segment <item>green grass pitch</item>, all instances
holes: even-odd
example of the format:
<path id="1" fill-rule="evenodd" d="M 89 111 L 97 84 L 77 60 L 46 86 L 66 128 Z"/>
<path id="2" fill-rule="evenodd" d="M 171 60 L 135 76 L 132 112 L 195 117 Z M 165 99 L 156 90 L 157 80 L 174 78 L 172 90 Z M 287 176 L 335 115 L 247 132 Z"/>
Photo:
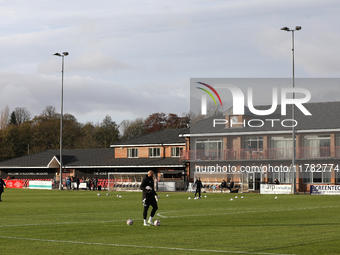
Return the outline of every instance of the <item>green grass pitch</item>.
<path id="1" fill-rule="evenodd" d="M 144 227 L 142 223 L 142 194 L 138 192 L 77 191 L 5 189 L 0 206 L 1 221 L 0 226 L 0 253 L 8 255 L 29 254 L 141 254 L 340 254 L 340 196 L 282 195 L 241 194 L 213 193 L 204 194 L 201 200 L 193 200 L 193 193 L 160 193 L 159 209 L 154 219 L 161 220 L 161 226 Z M 127 219 L 133 219 L 134 223 L 131 227 L 126 224 Z"/>

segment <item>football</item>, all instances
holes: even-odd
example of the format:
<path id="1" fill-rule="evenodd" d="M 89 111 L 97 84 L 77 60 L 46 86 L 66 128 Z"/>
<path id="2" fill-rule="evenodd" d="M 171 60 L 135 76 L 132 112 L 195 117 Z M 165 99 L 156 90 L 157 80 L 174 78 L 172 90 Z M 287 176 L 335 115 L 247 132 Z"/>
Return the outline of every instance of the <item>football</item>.
<path id="1" fill-rule="evenodd" d="M 155 220 L 154 222 L 154 226 L 160 226 L 161 224 L 162 223 L 158 220 Z"/>
<path id="2" fill-rule="evenodd" d="M 133 225 L 133 220 L 129 219 L 127 221 L 127 225 Z"/>
<path id="3" fill-rule="evenodd" d="M 147 193 L 150 193 L 152 191 L 152 187 L 150 186 L 148 186 L 145 188 Z"/>
<path id="4" fill-rule="evenodd" d="M 99 193 L 97 193 L 97 196 L 101 196 L 101 194 Z"/>

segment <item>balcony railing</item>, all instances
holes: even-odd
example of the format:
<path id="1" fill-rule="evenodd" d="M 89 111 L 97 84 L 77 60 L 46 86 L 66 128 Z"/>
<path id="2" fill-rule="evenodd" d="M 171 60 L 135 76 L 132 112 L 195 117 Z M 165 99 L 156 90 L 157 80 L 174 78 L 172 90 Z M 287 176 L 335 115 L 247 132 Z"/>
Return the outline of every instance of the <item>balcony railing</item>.
<path id="1" fill-rule="evenodd" d="M 181 151 L 180 160 L 189 160 L 196 161 L 203 160 L 207 161 L 216 160 L 255 160 L 268 159 L 273 160 L 288 159 L 292 159 L 293 148 L 268 148 L 266 149 L 243 149 L 235 150 L 231 149 L 223 150 L 185 150 Z M 329 146 L 322 147 L 302 147 L 296 148 L 296 159 L 306 159 L 329 158 L 340 158 L 340 146 L 331 147 Z"/>

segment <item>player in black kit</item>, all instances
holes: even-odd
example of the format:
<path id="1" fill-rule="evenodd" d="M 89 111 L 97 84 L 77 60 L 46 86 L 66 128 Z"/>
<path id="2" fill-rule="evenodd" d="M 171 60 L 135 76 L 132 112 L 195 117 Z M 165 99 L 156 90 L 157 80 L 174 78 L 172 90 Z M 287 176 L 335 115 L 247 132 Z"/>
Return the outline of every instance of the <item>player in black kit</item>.
<path id="1" fill-rule="evenodd" d="M 157 202 L 159 197 L 158 197 L 156 192 L 154 188 L 154 172 L 150 170 L 147 175 L 142 181 L 140 188 L 143 192 L 143 203 L 144 209 L 143 214 L 144 226 L 150 226 L 149 224 L 153 225 L 152 220 L 152 219 L 156 212 L 158 208 Z M 145 219 L 147 218 L 147 214 L 150 204 L 153 208 L 148 221 Z"/>

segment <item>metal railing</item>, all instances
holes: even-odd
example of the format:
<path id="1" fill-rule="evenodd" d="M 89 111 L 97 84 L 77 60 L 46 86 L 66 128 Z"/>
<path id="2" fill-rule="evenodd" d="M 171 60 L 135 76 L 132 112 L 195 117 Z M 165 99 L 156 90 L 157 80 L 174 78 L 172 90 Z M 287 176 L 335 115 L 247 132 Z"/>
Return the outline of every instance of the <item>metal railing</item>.
<path id="1" fill-rule="evenodd" d="M 224 160 L 222 161 L 235 160 L 259 160 L 268 159 L 272 160 L 291 159 L 293 150 L 290 146 L 289 148 L 271 148 L 261 149 L 263 148 L 255 149 L 242 149 L 210 150 L 182 150 L 180 156 L 180 160 L 185 161 L 191 160 L 192 161 L 217 161 Z M 301 159 L 307 159 L 330 158 L 340 158 L 340 146 L 323 146 L 321 147 L 302 147 L 296 148 L 296 158 Z"/>

